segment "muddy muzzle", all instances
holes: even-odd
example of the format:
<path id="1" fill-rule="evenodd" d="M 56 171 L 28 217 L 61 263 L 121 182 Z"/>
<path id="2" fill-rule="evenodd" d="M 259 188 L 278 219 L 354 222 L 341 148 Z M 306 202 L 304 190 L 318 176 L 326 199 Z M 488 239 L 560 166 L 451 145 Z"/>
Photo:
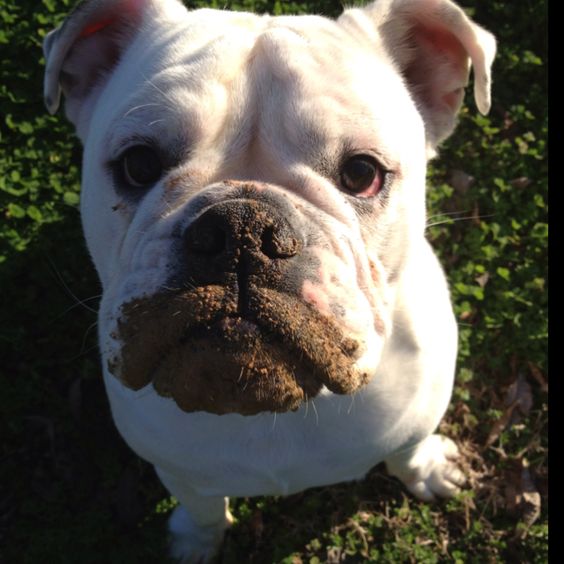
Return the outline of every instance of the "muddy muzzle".
<path id="1" fill-rule="evenodd" d="M 286 202 L 275 201 L 262 195 L 228 200 L 205 208 L 182 233 L 180 253 L 184 256 L 177 274 L 165 285 L 166 289 L 152 296 L 137 299 L 122 305 L 118 325 L 118 338 L 123 343 L 120 353 L 108 363 L 110 371 L 128 387 L 137 390 L 151 383 L 160 395 L 173 398 L 179 407 L 186 412 L 205 411 L 216 414 L 235 413 L 251 415 L 264 411 L 281 412 L 297 409 L 301 403 L 316 396 L 324 385 L 338 395 L 354 392 L 367 381 L 367 375 L 359 373 L 353 366 L 359 351 L 358 342 L 346 337 L 334 321 L 320 313 L 299 297 L 304 278 L 312 275 L 313 263 L 307 252 L 307 233 Z"/>

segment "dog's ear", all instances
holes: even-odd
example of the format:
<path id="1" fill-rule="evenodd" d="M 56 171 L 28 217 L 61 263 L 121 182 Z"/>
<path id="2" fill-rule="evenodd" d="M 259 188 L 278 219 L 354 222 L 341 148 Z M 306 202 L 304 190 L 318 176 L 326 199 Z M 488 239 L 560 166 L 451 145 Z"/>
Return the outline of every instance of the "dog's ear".
<path id="1" fill-rule="evenodd" d="M 133 41 L 145 18 L 162 16 L 185 8 L 175 0 L 83 0 L 59 27 L 49 33 L 44 39 L 43 48 L 46 61 L 44 84 L 44 98 L 48 111 L 53 114 L 58 110 L 62 91 L 66 100 L 65 109 L 68 118 L 77 126 L 85 102 L 92 102 L 95 94 L 105 82 L 126 48 Z"/>
<path id="2" fill-rule="evenodd" d="M 495 39 L 491 34 L 470 20 L 463 10 L 449 0 L 377 0 L 364 8 L 348 10 L 341 16 L 343 23 L 366 29 L 366 20 L 368 16 L 370 31 L 374 30 L 383 42 L 384 47 L 400 71 L 425 121 L 428 144 L 432 150 L 453 131 L 462 102 L 471 64 L 474 70 L 474 96 L 479 111 L 485 115 L 490 109 L 491 67 L 496 51 Z"/>

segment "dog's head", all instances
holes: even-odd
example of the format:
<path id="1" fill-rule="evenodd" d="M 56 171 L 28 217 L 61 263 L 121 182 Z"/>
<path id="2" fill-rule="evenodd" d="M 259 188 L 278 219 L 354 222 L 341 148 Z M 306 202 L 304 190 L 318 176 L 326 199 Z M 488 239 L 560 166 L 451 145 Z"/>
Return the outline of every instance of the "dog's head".
<path id="1" fill-rule="evenodd" d="M 373 377 L 391 322 L 394 293 L 414 241 L 423 237 L 425 168 L 438 143 L 452 131 L 467 81 L 470 61 L 474 66 L 476 103 L 483 113 L 489 109 L 489 68 L 495 52 L 495 40 L 448 0 L 380 0 L 363 8 L 347 10 L 337 21 L 319 17 L 274 17 L 207 10 L 188 12 L 177 0 L 87 0 L 45 40 L 46 68 L 45 97 L 50 112 L 57 110 L 62 89 L 66 99 L 66 111 L 84 145 L 82 216 L 87 242 L 105 290 L 100 311 L 100 339 L 106 370 L 134 391 L 150 384 L 186 411 L 253 414 L 263 411 L 288 411 L 322 390 L 344 395 L 355 391 Z"/>

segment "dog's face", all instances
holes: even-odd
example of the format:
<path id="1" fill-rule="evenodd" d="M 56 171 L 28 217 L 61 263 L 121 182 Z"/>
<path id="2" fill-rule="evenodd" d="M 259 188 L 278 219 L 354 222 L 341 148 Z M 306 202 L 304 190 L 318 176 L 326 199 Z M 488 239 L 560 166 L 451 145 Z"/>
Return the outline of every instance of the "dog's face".
<path id="1" fill-rule="evenodd" d="M 466 19 L 452 23 L 462 12 L 445 0 L 430 27 L 419 12 L 427 2 L 379 2 L 362 10 L 349 10 L 337 22 L 318 17 L 278 18 L 205 10 L 190 13 L 174 0 L 124 0 L 120 2 L 85 2 L 61 29 L 47 39 L 47 94 L 54 108 L 60 81 L 67 97 L 67 112 L 84 144 L 82 214 L 86 238 L 104 288 L 99 327 L 105 367 L 126 386 L 136 390 L 151 384 L 160 395 L 172 398 L 184 411 L 253 414 L 263 411 L 288 411 L 320 393 L 352 394 L 373 376 L 391 326 L 394 292 L 413 241 L 423 238 L 425 166 L 437 143 L 451 131 L 466 79 L 469 54 L 477 65 L 478 101 L 487 111 L 487 56 L 485 33 Z M 423 65 L 420 54 L 436 53 L 434 62 Z M 442 73 L 441 84 L 427 76 L 430 71 Z M 390 15 L 400 3 L 407 14 Z"/>

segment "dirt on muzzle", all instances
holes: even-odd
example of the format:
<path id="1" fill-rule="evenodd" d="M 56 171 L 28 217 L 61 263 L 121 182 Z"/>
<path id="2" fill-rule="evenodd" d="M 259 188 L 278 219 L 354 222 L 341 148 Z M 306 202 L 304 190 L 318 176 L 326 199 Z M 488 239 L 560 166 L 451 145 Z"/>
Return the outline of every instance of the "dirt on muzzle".
<path id="1" fill-rule="evenodd" d="M 108 362 L 108 369 L 126 386 L 136 391 L 151 383 L 159 395 L 172 398 L 184 412 L 202 411 L 218 414 L 234 413 L 253 415 L 264 411 L 283 412 L 296 409 L 304 402 L 316 396 L 324 385 L 336 394 L 349 394 L 363 386 L 369 378 L 354 368 L 359 346 L 357 342 L 345 336 L 335 323 L 295 297 L 268 288 L 249 286 L 247 310 L 243 318 L 237 311 L 236 292 L 227 285 L 216 285 L 187 290 L 168 291 L 137 299 L 122 305 L 116 338 L 122 343 L 120 354 Z"/>

